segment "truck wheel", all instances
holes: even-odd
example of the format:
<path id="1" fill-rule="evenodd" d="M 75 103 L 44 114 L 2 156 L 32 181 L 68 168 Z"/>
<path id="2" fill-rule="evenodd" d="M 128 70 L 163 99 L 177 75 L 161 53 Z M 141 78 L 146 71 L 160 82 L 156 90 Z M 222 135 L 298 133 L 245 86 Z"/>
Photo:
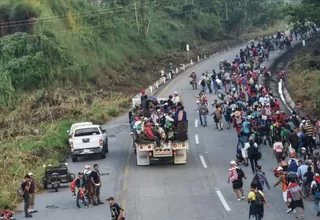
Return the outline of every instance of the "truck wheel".
<path id="1" fill-rule="evenodd" d="M 72 162 L 77 162 L 77 158 L 78 160 L 77 156 L 71 156 Z"/>
<path id="2" fill-rule="evenodd" d="M 106 158 L 106 154 L 105 150 L 103 150 L 100 155 L 102 159 L 105 159 Z"/>
<path id="3" fill-rule="evenodd" d="M 108 145 L 109 144 L 106 144 L 106 146 L 105 150 L 106 148 L 105 153 L 107 153 L 109 152 Z"/>
<path id="4" fill-rule="evenodd" d="M 45 180 L 43 180 L 43 186 L 45 190 L 46 190 L 48 186 L 47 185 L 47 181 Z"/>

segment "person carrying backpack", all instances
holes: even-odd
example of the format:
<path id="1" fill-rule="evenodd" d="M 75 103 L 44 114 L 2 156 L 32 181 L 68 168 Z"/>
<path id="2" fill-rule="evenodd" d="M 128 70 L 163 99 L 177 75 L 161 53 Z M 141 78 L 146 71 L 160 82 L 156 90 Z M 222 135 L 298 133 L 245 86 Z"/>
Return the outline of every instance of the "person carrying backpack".
<path id="1" fill-rule="evenodd" d="M 254 138 L 251 136 L 249 139 L 249 143 L 244 146 L 246 147 L 247 145 L 247 151 L 248 159 L 249 159 L 253 174 L 255 171 L 255 167 L 258 165 L 257 162 L 261 157 L 261 152 L 259 150 L 257 143 L 254 142 Z"/>
<path id="2" fill-rule="evenodd" d="M 232 186 L 238 201 L 245 199 L 245 197 L 243 189 L 243 178 L 246 179 L 247 179 L 242 169 L 238 167 L 237 163 L 235 161 L 231 161 L 230 164 L 231 168 L 228 171 L 228 185 L 231 181 L 232 182 Z"/>
<path id="3" fill-rule="evenodd" d="M 288 203 L 290 204 L 290 207 L 293 211 L 295 218 L 296 219 L 298 219 L 297 212 L 297 210 L 295 209 L 299 208 L 300 210 L 301 218 L 303 219 L 304 206 L 303 201 L 303 194 L 301 189 L 298 183 L 298 178 L 297 174 L 293 172 L 289 172 L 288 174 L 287 172 L 287 179 L 288 183 L 287 196 Z"/>
<path id="4" fill-rule="evenodd" d="M 253 217 L 257 220 L 261 220 L 263 218 L 264 214 L 264 205 L 266 205 L 269 209 L 269 205 L 265 197 L 263 192 L 259 190 L 257 186 L 253 184 L 251 184 L 251 190 L 248 195 L 248 203 L 250 204 L 249 213 L 249 220 L 252 216 Z"/>
<path id="5" fill-rule="evenodd" d="M 267 179 L 265 175 L 265 171 L 264 173 L 261 169 L 261 165 L 257 165 L 256 167 L 256 171 L 253 179 L 251 183 L 252 184 L 256 185 L 258 189 L 259 190 L 263 192 L 263 191 L 265 184 L 270 191 L 271 188 Z"/>
<path id="6" fill-rule="evenodd" d="M 288 171 L 291 172 L 295 172 L 295 174 L 298 170 L 299 165 L 298 164 L 298 160 L 296 158 L 296 152 L 292 152 L 290 155 L 291 158 L 289 159 L 288 164 Z"/>

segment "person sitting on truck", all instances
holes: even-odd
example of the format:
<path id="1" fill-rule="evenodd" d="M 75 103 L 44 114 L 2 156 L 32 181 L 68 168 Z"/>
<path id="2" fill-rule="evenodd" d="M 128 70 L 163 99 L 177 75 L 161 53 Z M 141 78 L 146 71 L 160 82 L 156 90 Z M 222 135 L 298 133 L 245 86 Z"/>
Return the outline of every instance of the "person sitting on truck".
<path id="1" fill-rule="evenodd" d="M 183 122 L 187 121 L 187 115 L 185 110 L 184 112 L 184 106 L 181 106 L 179 110 L 175 112 L 175 116 L 174 118 L 175 122 Z"/>
<path id="2" fill-rule="evenodd" d="M 167 114 L 169 115 L 165 115 L 166 121 L 164 127 L 166 129 L 170 129 L 168 128 L 173 127 L 174 119 L 173 118 L 173 114 L 171 113 Z"/>
<path id="3" fill-rule="evenodd" d="M 152 140 L 156 139 L 156 137 L 153 133 L 152 128 L 152 124 L 151 122 L 147 122 L 146 124 L 145 133 L 147 137 L 148 138 Z"/>
<path id="4" fill-rule="evenodd" d="M 166 134 L 163 128 L 158 125 L 160 124 L 156 123 L 155 126 L 157 130 L 157 132 L 159 135 L 162 142 L 165 142 L 166 138 Z"/>

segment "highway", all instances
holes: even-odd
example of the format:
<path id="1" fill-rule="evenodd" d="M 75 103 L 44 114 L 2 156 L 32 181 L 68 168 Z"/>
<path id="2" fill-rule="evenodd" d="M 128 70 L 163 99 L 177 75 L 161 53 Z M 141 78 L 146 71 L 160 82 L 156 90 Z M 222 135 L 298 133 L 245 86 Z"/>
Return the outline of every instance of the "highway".
<path id="1" fill-rule="evenodd" d="M 63 188 L 57 193 L 50 190 L 36 196 L 36 209 L 40 212 L 33 214 L 33 219 L 50 220 L 56 219 L 63 220 L 69 220 L 73 218 L 82 219 L 88 219 L 107 220 L 111 219 L 108 205 L 105 199 L 110 196 L 115 197 L 117 203 L 125 209 L 127 219 L 132 220 L 219 220 L 224 219 L 233 220 L 241 220 L 248 219 L 248 210 L 249 206 L 246 201 L 237 201 L 233 192 L 231 184 L 227 184 L 229 161 L 235 160 L 237 139 L 235 130 L 233 129 L 220 131 L 216 130 L 211 116 L 208 121 L 208 127 L 201 127 L 199 123 L 195 97 L 200 91 L 192 91 L 188 76 L 194 68 L 199 77 L 202 72 L 207 71 L 211 74 L 212 68 L 218 70 L 219 60 L 224 59 L 232 60 L 242 47 L 235 47 L 228 51 L 199 63 L 170 82 L 162 91 L 157 94 L 158 97 L 167 97 L 175 91 L 180 94 L 188 114 L 189 126 L 190 151 L 188 155 L 188 161 L 186 165 L 174 165 L 166 163 L 157 163 L 150 166 L 136 166 L 135 157 L 133 153 L 132 144 L 129 134 L 128 119 L 127 114 L 116 119 L 105 125 L 109 136 L 109 152 L 105 160 L 93 157 L 80 158 L 75 164 L 68 160 L 70 170 L 75 173 L 84 169 L 85 164 L 99 164 L 103 182 L 101 193 L 104 205 L 78 210 L 75 202 L 68 187 Z M 266 190 L 267 198 L 270 204 L 270 208 L 265 210 L 265 220 L 282 219 L 294 219 L 293 214 L 285 214 L 286 208 L 282 198 L 282 192 L 280 186 L 272 188 L 276 181 L 272 171 L 276 166 L 276 161 L 272 157 L 271 147 L 262 145 L 263 160 L 259 162 L 266 173 L 271 187 L 271 194 Z M 306 212 L 305 219 L 312 220 L 317 218 L 313 209 L 313 202 L 305 201 Z M 243 185 L 247 196 L 253 175 L 249 167 L 242 167 L 248 178 Z M 208 94 L 209 102 L 212 103 L 216 96 Z M 278 56 L 277 52 L 270 52 L 271 59 Z"/>

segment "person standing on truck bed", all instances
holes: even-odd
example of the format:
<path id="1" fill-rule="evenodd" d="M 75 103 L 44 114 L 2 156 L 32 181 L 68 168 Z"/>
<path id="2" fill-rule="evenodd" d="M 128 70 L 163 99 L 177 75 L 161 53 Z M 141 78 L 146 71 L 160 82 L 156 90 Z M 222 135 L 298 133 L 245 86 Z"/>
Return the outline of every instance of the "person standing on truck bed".
<path id="1" fill-rule="evenodd" d="M 90 178 L 93 185 L 94 190 L 94 194 L 93 196 L 97 198 L 93 200 L 93 205 L 104 204 L 100 199 L 100 189 L 102 186 L 101 178 L 100 175 L 99 168 L 98 164 L 94 164 L 94 171 L 93 169 L 90 175 Z"/>
<path id="2" fill-rule="evenodd" d="M 187 114 L 185 110 L 184 112 L 184 106 L 181 106 L 179 110 L 175 112 L 174 118 L 176 122 L 183 122 L 187 121 Z"/>

